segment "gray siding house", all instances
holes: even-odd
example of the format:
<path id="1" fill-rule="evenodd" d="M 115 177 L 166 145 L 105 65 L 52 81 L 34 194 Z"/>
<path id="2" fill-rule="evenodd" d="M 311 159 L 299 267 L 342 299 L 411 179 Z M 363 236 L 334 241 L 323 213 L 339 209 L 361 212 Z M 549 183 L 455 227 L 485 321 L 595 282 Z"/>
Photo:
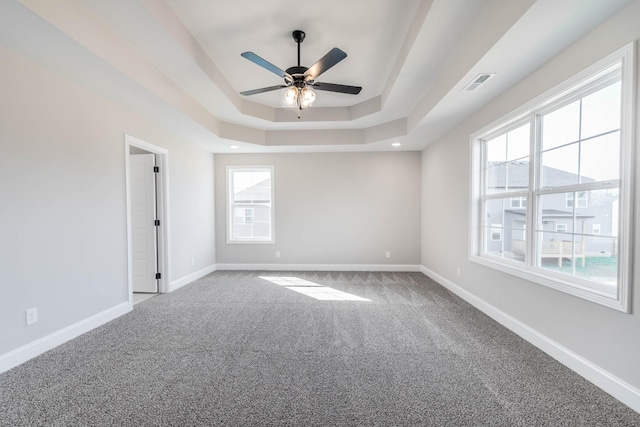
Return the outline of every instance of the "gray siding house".
<path id="1" fill-rule="evenodd" d="M 606 190 L 548 194 L 542 196 L 539 203 L 540 219 L 537 229 L 542 260 L 549 259 L 557 260 L 560 266 L 562 259 L 575 259 L 584 265 L 585 257 L 606 256 L 616 255 L 617 236 L 612 235 L 617 217 L 618 193 Z M 508 258 L 523 259 L 526 235 L 525 224 L 527 201 L 526 196 L 489 200 L 485 209 L 487 232 L 485 239 L 487 250 Z M 528 189 L 529 173 L 529 165 L 527 161 L 506 163 L 497 163 L 490 165 L 485 176 L 488 193 L 499 193 L 523 190 Z M 554 186 L 577 184 L 579 176 L 569 172 L 545 166 L 542 172 L 542 182 L 553 182 Z M 592 182 L 594 179 L 582 177 L 582 182 Z"/>

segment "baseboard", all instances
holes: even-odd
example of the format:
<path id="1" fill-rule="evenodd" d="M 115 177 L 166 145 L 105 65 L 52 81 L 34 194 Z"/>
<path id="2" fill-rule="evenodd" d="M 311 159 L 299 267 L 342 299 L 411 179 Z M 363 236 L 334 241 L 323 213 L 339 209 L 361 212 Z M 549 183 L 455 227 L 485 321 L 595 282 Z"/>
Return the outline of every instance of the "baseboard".
<path id="1" fill-rule="evenodd" d="M 217 267 L 215 264 L 212 265 L 200 270 L 183 277 L 170 283 L 170 288 L 168 292 L 174 291 L 182 287 L 215 271 L 216 271 Z"/>
<path id="2" fill-rule="evenodd" d="M 518 320 L 481 299 L 442 276 L 421 265 L 420 271 L 504 326 L 597 386 L 634 410 L 640 413 L 640 390 L 558 343 Z"/>
<path id="3" fill-rule="evenodd" d="M 221 270 L 265 271 L 355 271 L 378 272 L 420 272 L 420 265 L 410 265 L 364 264 L 217 264 L 216 269 Z"/>
<path id="4" fill-rule="evenodd" d="M 7 353 L 0 355 L 0 373 L 5 372 L 37 356 L 81 335 L 131 311 L 131 304 L 127 301 L 66 327 L 18 348 Z"/>

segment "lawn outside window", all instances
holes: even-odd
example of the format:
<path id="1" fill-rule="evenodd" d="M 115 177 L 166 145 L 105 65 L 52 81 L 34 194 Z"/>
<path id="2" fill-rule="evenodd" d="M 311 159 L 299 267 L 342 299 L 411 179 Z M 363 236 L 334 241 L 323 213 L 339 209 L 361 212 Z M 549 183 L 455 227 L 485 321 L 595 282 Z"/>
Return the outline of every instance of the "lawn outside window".
<path id="1" fill-rule="evenodd" d="M 631 194 L 632 176 L 633 116 L 634 46 L 630 45 L 576 76 L 557 89 L 541 96 L 511 115 L 472 135 L 472 183 L 470 260 L 622 311 L 629 312 L 629 298 L 631 254 L 629 236 L 632 215 Z M 496 238 L 499 225 L 500 239 Z"/>

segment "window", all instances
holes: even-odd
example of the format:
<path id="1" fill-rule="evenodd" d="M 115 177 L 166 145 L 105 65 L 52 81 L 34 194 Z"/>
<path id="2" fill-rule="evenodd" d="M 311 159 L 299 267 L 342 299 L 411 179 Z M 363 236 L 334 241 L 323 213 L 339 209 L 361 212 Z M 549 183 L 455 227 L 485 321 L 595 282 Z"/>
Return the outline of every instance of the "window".
<path id="1" fill-rule="evenodd" d="M 526 208 L 526 197 L 522 196 L 517 197 L 511 198 L 511 207 L 514 208 Z"/>
<path id="2" fill-rule="evenodd" d="M 234 224 L 253 224 L 254 210 L 253 208 L 234 208 Z"/>
<path id="3" fill-rule="evenodd" d="M 631 195 L 633 96 L 632 90 L 634 54 L 633 46 L 628 46 L 563 85 L 563 89 L 542 96 L 512 114 L 510 118 L 472 136 L 473 155 L 471 260 L 580 297 L 623 311 L 629 311 L 630 249 L 629 239 Z"/>
<path id="4" fill-rule="evenodd" d="M 501 224 L 492 224 L 491 233 L 491 240 L 494 241 L 501 241 L 502 239 L 502 233 Z"/>
<path id="5" fill-rule="evenodd" d="M 273 166 L 240 167 L 227 167 L 227 243 L 274 243 L 273 198 Z"/>
<path id="6" fill-rule="evenodd" d="M 575 193 L 571 192 L 566 194 L 566 208 L 572 208 L 574 205 L 574 199 L 576 202 L 575 204 L 576 208 L 588 208 L 587 201 L 587 191 L 581 191 Z"/>

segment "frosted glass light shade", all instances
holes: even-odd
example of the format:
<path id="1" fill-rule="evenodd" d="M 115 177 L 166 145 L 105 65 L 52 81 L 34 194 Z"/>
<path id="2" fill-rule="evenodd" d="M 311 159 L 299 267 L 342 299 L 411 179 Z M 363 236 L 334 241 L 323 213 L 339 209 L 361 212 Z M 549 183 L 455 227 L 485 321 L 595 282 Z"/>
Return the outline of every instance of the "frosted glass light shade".
<path id="1" fill-rule="evenodd" d="M 290 86 L 284 93 L 284 97 L 286 104 L 290 107 L 298 106 L 297 105 L 298 94 L 298 90 L 299 89 L 294 86 Z"/>
<path id="2" fill-rule="evenodd" d="M 300 95 L 301 99 L 300 102 L 300 106 L 303 110 L 304 109 L 311 107 L 316 98 L 316 93 L 309 87 L 305 87 L 301 90 Z"/>

